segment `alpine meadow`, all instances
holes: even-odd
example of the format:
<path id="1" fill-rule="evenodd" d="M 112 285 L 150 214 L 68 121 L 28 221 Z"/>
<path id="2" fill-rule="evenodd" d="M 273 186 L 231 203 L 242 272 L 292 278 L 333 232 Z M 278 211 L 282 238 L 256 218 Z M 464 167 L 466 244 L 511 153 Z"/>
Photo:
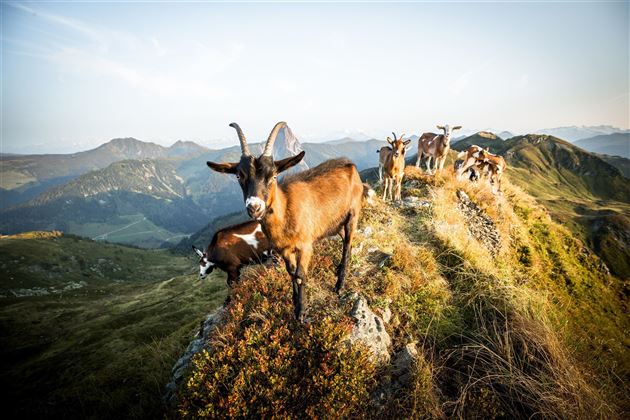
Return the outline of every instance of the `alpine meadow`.
<path id="1" fill-rule="evenodd" d="M 0 353 L 4 419 L 139 419 L 258 418 L 477 419 L 624 419 L 630 415 L 630 7 L 627 1 L 470 1 L 450 2 L 1 2 L 0 7 Z"/>

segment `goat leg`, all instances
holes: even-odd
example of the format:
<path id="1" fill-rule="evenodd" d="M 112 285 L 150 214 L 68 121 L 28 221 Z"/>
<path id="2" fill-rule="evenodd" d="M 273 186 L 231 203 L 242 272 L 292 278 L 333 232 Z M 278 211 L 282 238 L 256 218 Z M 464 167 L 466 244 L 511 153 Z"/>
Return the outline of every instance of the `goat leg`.
<path id="1" fill-rule="evenodd" d="M 352 211 L 348 216 L 348 217 L 344 226 L 344 234 L 342 256 L 340 263 L 337 270 L 338 279 L 335 286 L 335 292 L 339 294 L 344 285 L 348 259 L 351 253 L 352 245 L 352 240 L 357 223 L 357 218 Z"/>

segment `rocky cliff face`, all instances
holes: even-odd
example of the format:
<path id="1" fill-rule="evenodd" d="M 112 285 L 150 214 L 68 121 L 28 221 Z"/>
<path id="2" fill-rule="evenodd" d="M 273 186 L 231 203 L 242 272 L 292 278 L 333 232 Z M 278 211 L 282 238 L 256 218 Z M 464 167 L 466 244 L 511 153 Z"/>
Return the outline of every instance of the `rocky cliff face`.
<path id="1" fill-rule="evenodd" d="M 274 144 L 273 153 L 275 161 L 281 159 L 296 155 L 304 150 L 301 144 L 288 125 L 287 124 L 279 133 Z M 305 170 L 309 168 L 304 159 L 298 164 L 285 173 L 293 173 Z"/>

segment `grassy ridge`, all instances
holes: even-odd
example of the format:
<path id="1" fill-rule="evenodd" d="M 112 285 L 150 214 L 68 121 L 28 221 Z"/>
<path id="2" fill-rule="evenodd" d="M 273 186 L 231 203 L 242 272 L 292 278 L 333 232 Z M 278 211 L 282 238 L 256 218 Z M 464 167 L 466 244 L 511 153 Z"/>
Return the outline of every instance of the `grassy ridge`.
<path id="1" fill-rule="evenodd" d="M 162 412 L 161 398 L 173 364 L 188 344 L 204 315 L 216 308 L 225 298 L 225 276 L 217 272 L 202 282 L 192 272 L 195 261 L 161 250 L 149 251 L 69 237 L 57 237 L 49 239 L 0 239 L 0 260 L 8 275 L 2 283 L 3 288 L 63 285 L 68 282 L 85 280 L 85 287 L 51 295 L 0 299 L 0 369 L 2 382 L 8 385 L 4 396 L 8 402 L 4 410 L 10 417 L 151 418 L 159 417 Z"/>
<path id="2" fill-rule="evenodd" d="M 456 150 L 463 150 L 471 144 L 489 147 L 492 152 L 505 156 L 508 164 L 509 179 L 545 205 L 556 219 L 568 227 L 581 238 L 599 255 L 614 274 L 623 278 L 630 278 L 630 240 L 625 233 L 630 222 L 630 185 L 627 178 L 616 168 L 607 162 L 605 158 L 585 151 L 566 142 L 551 136 L 539 135 L 518 136 L 503 142 L 490 140 L 474 135 L 453 145 Z"/>
<path id="3" fill-rule="evenodd" d="M 346 356 L 337 336 L 325 336 L 316 347 L 296 337 L 320 337 L 334 325 L 347 326 L 347 303 L 332 292 L 340 245 L 337 240 L 326 240 L 317 245 L 311 274 L 308 280 L 309 323 L 305 328 L 291 321 L 288 277 L 282 269 L 253 268 L 245 272 L 245 281 L 256 285 L 256 290 L 234 290 L 224 324 L 220 326 L 212 350 L 197 357 L 186 388 L 181 391 L 178 415 L 191 417 L 216 414 L 262 416 L 269 407 L 279 407 L 285 417 L 316 417 L 322 400 L 330 403 L 330 413 L 343 414 L 347 408 L 357 417 L 426 417 L 524 418 L 540 415 L 551 418 L 619 417 L 628 400 L 628 385 L 621 380 L 629 375 L 627 302 L 621 282 L 600 269 L 599 258 L 587 252 L 570 231 L 554 222 L 545 210 L 523 191 L 506 181 L 504 197 L 493 196 L 486 183 L 474 184 L 454 180 L 451 172 L 431 179 L 408 167 L 405 193 L 431 202 L 431 206 L 416 209 L 394 208 L 378 200 L 363 211 L 346 287 L 365 296 L 377 314 L 390 309 L 393 315 L 386 326 L 396 352 L 415 341 L 419 350 L 408 384 L 382 391 L 393 378 L 393 366 L 374 367 L 361 356 L 362 347 L 352 348 L 357 352 Z M 469 232 L 467 219 L 458 208 L 457 189 L 463 189 L 479 205 L 500 236 L 500 249 L 494 258 L 479 238 Z M 299 376 L 283 375 L 284 385 L 277 388 L 268 386 L 264 354 L 272 354 L 292 367 L 292 353 L 309 371 L 309 382 Z M 295 404 L 287 389 L 300 389 L 300 404 Z M 353 388 L 360 399 L 346 398 L 345 390 Z M 341 357 L 345 363 L 321 363 Z M 334 403 L 345 398 L 348 404 L 340 407 Z M 234 378 L 223 383 L 217 378 Z"/>

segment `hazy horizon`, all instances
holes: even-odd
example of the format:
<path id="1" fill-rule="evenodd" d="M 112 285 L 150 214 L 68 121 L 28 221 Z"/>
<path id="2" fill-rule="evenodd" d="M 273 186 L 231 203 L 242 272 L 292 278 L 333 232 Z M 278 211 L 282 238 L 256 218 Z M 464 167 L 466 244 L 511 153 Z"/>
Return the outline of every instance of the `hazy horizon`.
<path id="1" fill-rule="evenodd" d="M 489 129 L 525 133 L 553 127 L 610 125 L 630 129 L 628 97 L 628 2 L 571 3 L 470 3 L 319 4 L 127 3 L 2 3 L 2 153 L 67 153 L 90 149 L 115 138 L 130 137 L 167 146 L 178 140 L 190 140 L 214 149 L 236 144 L 229 122 L 238 121 L 252 142 L 262 141 L 276 121 L 286 120 L 302 142 L 324 141 L 347 136 L 384 138 L 391 130 L 416 134 L 433 129 L 437 123 L 461 124 L 469 130 Z"/>

